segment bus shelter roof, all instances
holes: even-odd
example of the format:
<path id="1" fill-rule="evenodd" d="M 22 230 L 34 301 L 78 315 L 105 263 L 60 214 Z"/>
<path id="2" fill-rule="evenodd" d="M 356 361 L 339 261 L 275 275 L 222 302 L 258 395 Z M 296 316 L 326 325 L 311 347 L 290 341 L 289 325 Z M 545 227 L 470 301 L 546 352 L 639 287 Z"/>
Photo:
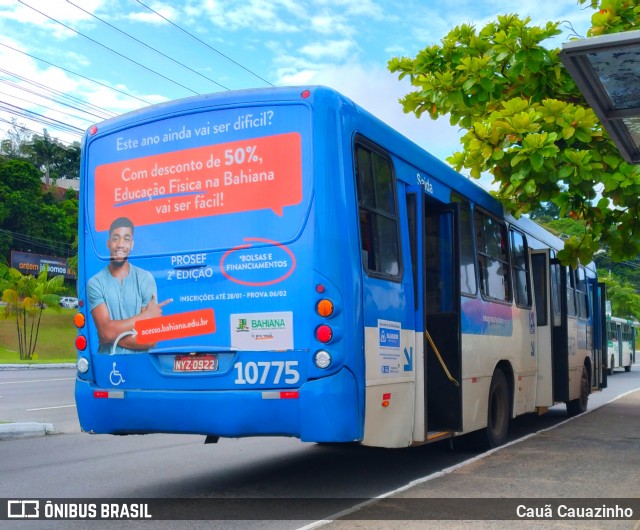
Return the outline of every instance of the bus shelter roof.
<path id="1" fill-rule="evenodd" d="M 586 99 L 587 103 L 591 106 L 627 162 L 633 164 L 640 164 L 640 30 L 636 30 L 571 41 L 563 44 L 560 58 Z"/>

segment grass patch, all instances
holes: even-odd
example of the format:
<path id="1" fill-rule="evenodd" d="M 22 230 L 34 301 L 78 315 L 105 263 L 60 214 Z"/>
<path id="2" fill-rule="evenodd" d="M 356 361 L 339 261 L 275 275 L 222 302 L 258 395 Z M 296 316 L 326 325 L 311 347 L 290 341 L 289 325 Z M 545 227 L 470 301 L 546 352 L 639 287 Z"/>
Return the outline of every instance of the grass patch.
<path id="1" fill-rule="evenodd" d="M 76 362 L 76 355 L 74 341 L 77 334 L 77 330 L 73 322 L 73 318 L 77 311 L 72 309 L 63 309 L 59 313 L 49 309 L 45 309 L 42 315 L 36 347 L 37 359 L 29 360 L 20 360 L 18 350 L 18 343 L 15 319 L 0 318 L 0 364 L 32 364 Z"/>

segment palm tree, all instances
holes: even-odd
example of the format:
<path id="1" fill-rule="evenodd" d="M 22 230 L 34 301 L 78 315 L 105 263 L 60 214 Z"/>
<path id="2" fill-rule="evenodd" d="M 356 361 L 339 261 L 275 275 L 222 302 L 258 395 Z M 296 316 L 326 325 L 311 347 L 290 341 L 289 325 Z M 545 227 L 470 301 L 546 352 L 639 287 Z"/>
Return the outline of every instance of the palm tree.
<path id="1" fill-rule="evenodd" d="M 48 307 L 56 311 L 61 310 L 58 304 L 59 294 L 63 290 L 64 275 L 59 275 L 48 279 L 48 271 L 46 266 L 37 276 L 24 275 L 18 270 L 0 263 L 0 287 L 2 291 L 2 301 L 6 303 L 3 315 L 5 319 L 15 317 L 19 354 L 21 360 L 31 360 L 36 348 L 42 313 Z"/>
<path id="2" fill-rule="evenodd" d="M 46 185 L 50 186 L 52 175 L 52 167 L 55 165 L 56 155 L 60 147 L 55 139 L 54 141 L 44 128 L 42 136 L 38 135 L 34 135 L 29 143 L 25 144 L 25 149 L 32 163 L 41 170 L 44 176 Z M 58 177 L 55 175 L 54 180 Z"/>

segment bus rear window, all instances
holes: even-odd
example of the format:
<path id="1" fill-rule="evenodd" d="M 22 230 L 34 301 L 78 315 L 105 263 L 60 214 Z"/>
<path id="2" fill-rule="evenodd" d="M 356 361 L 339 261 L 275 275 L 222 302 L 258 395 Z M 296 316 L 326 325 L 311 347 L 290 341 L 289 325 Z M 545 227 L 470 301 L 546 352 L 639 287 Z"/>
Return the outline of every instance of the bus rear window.
<path id="1" fill-rule="evenodd" d="M 90 140 L 85 194 L 88 220 L 93 233 L 105 233 L 115 218 L 128 217 L 146 237 L 136 238 L 136 255 L 143 255 L 194 250 L 208 251 L 232 248 L 243 242 L 243 235 L 281 242 L 292 240 L 301 230 L 309 210 L 311 178 L 306 169 L 310 119 L 308 109 L 302 105 L 247 107 L 200 112 L 167 118 L 116 131 Z M 104 258 L 108 255 L 101 236 L 95 240 L 95 252 Z M 237 226 L 251 226 L 251 234 L 237 234 Z"/>

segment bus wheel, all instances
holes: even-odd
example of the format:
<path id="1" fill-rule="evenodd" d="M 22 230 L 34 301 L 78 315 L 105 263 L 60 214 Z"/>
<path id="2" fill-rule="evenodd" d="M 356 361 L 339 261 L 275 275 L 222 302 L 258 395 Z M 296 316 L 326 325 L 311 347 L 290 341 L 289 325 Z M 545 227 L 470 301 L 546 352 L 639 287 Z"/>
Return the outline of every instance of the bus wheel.
<path id="1" fill-rule="evenodd" d="M 580 392 L 580 397 L 566 403 L 567 412 L 570 417 L 586 412 L 588 404 L 588 399 L 590 391 L 590 385 L 588 373 L 586 366 L 583 366 L 581 379 Z"/>
<path id="2" fill-rule="evenodd" d="M 631 370 L 631 362 L 629 365 L 624 367 L 625 372 L 630 372 Z"/>
<path id="3" fill-rule="evenodd" d="M 507 439 L 510 418 L 509 391 L 506 377 L 501 369 L 496 369 L 493 375 L 489 391 L 487 421 L 487 425 L 485 433 L 485 445 L 491 448 L 499 446 L 505 443 Z"/>

